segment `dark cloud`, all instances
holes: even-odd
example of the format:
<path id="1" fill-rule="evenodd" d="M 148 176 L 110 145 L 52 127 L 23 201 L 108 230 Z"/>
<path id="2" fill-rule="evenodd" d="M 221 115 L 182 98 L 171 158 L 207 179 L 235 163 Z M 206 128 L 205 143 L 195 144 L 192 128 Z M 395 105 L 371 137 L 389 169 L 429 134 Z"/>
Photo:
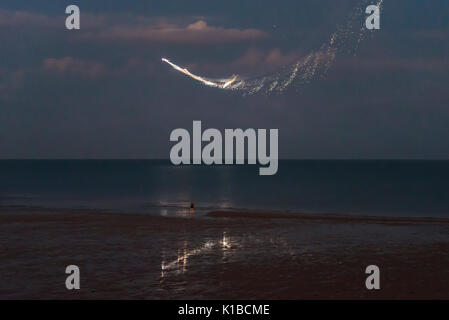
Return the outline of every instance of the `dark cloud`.
<path id="1" fill-rule="evenodd" d="M 44 60 L 42 68 L 44 72 L 56 73 L 69 74 L 76 74 L 92 78 L 96 78 L 106 74 L 106 70 L 105 65 L 99 62 L 78 60 L 72 57 L 64 57 L 62 58 L 49 58 Z"/>
<path id="2" fill-rule="evenodd" d="M 254 29 L 246 29 L 228 28 L 209 26 L 205 20 L 199 20 L 185 26 L 181 26 L 164 21 L 154 25 L 141 25 L 131 26 L 127 25 L 121 26 L 115 26 L 110 29 L 87 33 L 83 35 L 84 39 L 94 40 L 96 39 L 112 41 L 149 41 L 159 43 L 173 44 L 208 45 L 238 42 L 242 41 L 260 39 L 268 36 L 265 32 Z"/>
<path id="3" fill-rule="evenodd" d="M 42 28 L 44 27 L 55 26 L 62 19 L 53 18 L 43 14 L 29 12 L 23 11 L 14 11 L 2 10 L 0 7 L 0 26 L 9 26 L 13 27 L 26 26 L 33 27 L 38 26 Z"/>

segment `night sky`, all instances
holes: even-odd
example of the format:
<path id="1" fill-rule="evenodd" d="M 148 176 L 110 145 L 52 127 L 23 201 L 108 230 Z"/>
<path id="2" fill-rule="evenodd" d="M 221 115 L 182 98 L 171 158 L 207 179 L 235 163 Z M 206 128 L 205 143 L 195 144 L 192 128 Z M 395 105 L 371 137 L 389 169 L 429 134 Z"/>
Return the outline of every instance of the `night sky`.
<path id="1" fill-rule="evenodd" d="M 347 17 L 360 0 L 218 1 L 137 1 L 97 0 L 73 1 L 41 0 L 2 0 L 0 4 L 0 158 L 168 158 L 171 145 L 169 135 L 173 129 L 181 127 L 191 130 L 192 120 L 201 120 L 204 128 L 279 128 L 279 154 L 281 158 L 346 159 L 384 158 L 417 159 L 449 159 L 449 0 L 386 0 L 381 15 L 381 30 L 368 32 L 357 53 L 339 57 L 325 78 L 289 90 L 283 94 L 244 96 L 240 93 L 206 87 L 161 63 L 161 57 L 166 57 L 196 73 L 213 77 L 229 76 L 235 73 L 252 76 L 276 70 L 318 49 Z M 65 28 L 65 6 L 77 4 L 81 11 L 81 30 L 70 31 Z"/>

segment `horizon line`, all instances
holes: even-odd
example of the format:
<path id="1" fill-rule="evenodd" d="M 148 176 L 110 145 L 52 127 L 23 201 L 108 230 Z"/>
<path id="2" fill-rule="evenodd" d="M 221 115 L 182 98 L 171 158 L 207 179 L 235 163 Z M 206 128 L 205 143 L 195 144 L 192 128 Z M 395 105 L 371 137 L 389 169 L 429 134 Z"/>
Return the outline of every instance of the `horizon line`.
<path id="1" fill-rule="evenodd" d="M 167 161 L 169 162 L 172 161 L 168 158 L 0 158 L 0 161 Z M 278 161 L 449 161 L 449 158 L 279 158 Z M 247 160 L 245 157 L 245 161 Z"/>

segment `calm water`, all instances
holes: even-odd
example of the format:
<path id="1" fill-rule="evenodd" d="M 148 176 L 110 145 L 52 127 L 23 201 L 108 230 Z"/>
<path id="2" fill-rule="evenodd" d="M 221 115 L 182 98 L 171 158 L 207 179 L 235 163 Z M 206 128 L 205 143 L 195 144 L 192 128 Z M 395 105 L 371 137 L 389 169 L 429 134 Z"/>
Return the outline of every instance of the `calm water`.
<path id="1" fill-rule="evenodd" d="M 162 215 L 186 215 L 191 201 L 195 203 L 196 211 L 200 213 L 215 209 L 255 209 L 324 213 L 399 216 L 449 217 L 449 161 L 280 161 L 278 175 L 272 176 L 258 176 L 258 166 L 193 166 L 175 167 L 167 161 L 154 160 L 4 160 L 0 162 L 0 205 L 26 205 L 67 208 L 88 208 L 140 212 Z"/>

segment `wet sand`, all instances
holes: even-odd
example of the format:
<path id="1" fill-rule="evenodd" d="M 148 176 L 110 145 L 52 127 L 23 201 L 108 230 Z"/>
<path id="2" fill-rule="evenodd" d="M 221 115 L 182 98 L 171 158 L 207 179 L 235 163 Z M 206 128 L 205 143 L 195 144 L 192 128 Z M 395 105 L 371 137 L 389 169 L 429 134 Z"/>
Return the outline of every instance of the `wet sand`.
<path id="1" fill-rule="evenodd" d="M 213 212 L 203 218 L 170 218 L 139 214 L 104 213 L 90 210 L 66 210 L 14 207 L 0 207 L 0 298 L 61 299 L 300 299 L 449 299 L 449 222 L 443 219 L 393 219 L 370 217 L 317 216 L 266 213 L 262 212 Z M 69 291 L 65 289 L 65 267 L 72 263 L 81 268 L 81 291 Z M 365 267 L 371 264 L 379 265 L 381 272 L 381 291 L 368 291 L 365 287 Z"/>
<path id="2" fill-rule="evenodd" d="M 354 222 L 367 223 L 390 224 L 388 225 L 399 224 L 430 223 L 449 224 L 449 219 L 439 218 L 411 217 L 393 217 L 371 216 L 362 216 L 334 214 L 306 214 L 274 212 L 235 211 L 213 211 L 206 214 L 207 217 L 224 218 L 229 218 L 240 219 L 244 218 L 259 219 L 280 219 L 301 220 L 305 221 L 307 220 L 340 223 L 352 223 Z"/>

